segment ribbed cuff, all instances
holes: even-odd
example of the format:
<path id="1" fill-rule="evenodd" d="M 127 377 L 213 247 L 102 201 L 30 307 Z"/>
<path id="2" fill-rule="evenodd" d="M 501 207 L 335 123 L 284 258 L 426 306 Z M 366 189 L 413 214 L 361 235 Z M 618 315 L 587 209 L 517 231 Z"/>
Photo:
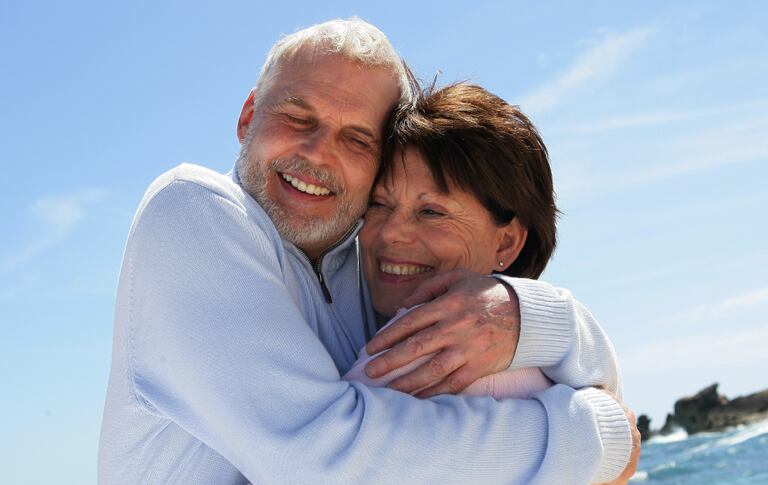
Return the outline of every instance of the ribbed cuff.
<path id="1" fill-rule="evenodd" d="M 605 483 L 616 479 L 627 466 L 632 446 L 632 438 L 628 420 L 621 406 L 605 392 L 592 388 L 586 388 L 578 391 L 579 395 L 588 401 L 594 411 L 598 425 L 603 451 L 602 459 L 598 469 L 592 481 L 594 483 Z"/>
<path id="2" fill-rule="evenodd" d="M 545 367 L 559 363 L 572 344 L 574 330 L 571 321 L 571 310 L 570 303 L 558 293 L 554 287 L 545 282 L 496 274 L 494 276 L 514 289 L 519 301 L 521 320 L 521 330 L 518 345 L 510 368 Z"/>

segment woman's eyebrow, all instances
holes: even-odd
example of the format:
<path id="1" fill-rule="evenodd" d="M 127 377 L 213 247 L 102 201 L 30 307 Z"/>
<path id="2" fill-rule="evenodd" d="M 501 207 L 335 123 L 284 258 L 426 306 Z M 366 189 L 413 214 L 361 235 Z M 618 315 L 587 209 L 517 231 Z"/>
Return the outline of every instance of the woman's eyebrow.
<path id="1" fill-rule="evenodd" d="M 459 208 L 463 205 L 446 194 L 438 192 L 422 192 L 417 196 L 417 200 L 419 200 L 425 203 L 433 203 L 444 206 L 447 208 Z"/>

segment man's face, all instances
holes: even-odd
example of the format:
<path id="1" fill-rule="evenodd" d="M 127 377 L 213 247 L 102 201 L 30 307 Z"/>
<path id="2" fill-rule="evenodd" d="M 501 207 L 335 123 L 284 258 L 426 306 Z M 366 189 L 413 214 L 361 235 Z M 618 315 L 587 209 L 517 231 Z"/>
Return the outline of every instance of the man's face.
<path id="1" fill-rule="evenodd" d="M 382 131 L 386 116 L 398 99 L 399 91 L 394 75 L 381 69 L 367 69 L 351 61 L 329 55 L 322 55 L 310 60 L 296 60 L 284 65 L 271 86 L 254 108 L 253 117 L 241 156 L 241 180 L 244 187 L 264 208 L 284 238 L 294 243 L 314 258 L 340 238 L 364 212 L 369 194 L 378 166 Z"/>

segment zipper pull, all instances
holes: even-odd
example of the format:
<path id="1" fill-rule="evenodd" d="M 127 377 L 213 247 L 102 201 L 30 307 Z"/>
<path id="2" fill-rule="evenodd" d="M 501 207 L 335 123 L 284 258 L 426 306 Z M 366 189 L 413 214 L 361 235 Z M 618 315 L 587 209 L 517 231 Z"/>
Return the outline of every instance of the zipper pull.
<path id="1" fill-rule="evenodd" d="M 326 302 L 330 304 L 333 302 L 331 294 L 325 283 L 323 275 L 321 271 L 318 271 L 317 274 L 321 289 L 325 298 Z"/>

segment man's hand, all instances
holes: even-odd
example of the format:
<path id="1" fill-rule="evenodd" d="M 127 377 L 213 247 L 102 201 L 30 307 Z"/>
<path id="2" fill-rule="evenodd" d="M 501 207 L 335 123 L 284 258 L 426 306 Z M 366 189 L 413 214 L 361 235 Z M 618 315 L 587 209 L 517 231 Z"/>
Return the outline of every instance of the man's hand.
<path id="1" fill-rule="evenodd" d="M 370 362 L 366 367 L 366 374 L 374 379 L 425 355 L 438 352 L 423 365 L 390 383 L 388 387 L 409 393 L 420 390 L 416 396 L 423 398 L 446 393 L 457 394 L 479 378 L 504 370 L 510 365 L 518 343 L 520 332 L 520 312 L 517 297 L 513 290 L 497 279 L 465 270 L 456 270 L 436 276 L 424 283 L 402 304 L 407 307 L 426 302 L 423 306 L 413 310 L 373 338 L 366 347 L 370 356 L 391 347 L 389 351 Z"/>

